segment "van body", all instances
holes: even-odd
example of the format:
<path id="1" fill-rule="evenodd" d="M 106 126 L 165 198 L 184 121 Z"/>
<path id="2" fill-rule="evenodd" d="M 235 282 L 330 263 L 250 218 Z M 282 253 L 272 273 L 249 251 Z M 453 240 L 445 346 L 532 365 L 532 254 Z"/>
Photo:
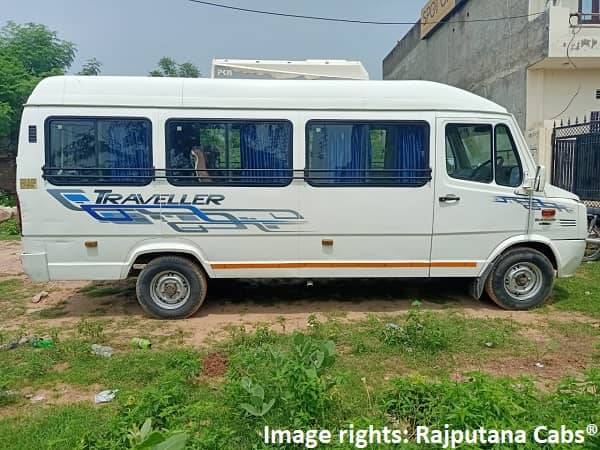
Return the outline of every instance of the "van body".
<path id="1" fill-rule="evenodd" d="M 65 76 L 46 78 L 34 89 L 23 111 L 17 163 L 17 180 L 22 220 L 24 271 L 35 281 L 64 280 L 117 280 L 138 275 L 138 299 L 147 312 L 157 317 L 178 318 L 193 314 L 203 302 L 210 278 L 261 278 L 456 277 L 472 279 L 472 294 L 479 298 L 484 288 L 501 307 L 524 310 L 547 300 L 555 276 L 572 276 L 583 258 L 586 234 L 586 209 L 576 196 L 544 182 L 544 169 L 536 166 L 513 116 L 496 104 L 467 92 L 441 84 L 417 81 L 278 81 Z"/>

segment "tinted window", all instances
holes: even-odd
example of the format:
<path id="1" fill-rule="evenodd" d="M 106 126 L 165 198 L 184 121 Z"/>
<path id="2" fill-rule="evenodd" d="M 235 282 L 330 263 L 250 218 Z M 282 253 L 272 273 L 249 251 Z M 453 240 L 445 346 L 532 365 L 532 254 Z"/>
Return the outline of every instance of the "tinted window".
<path id="1" fill-rule="evenodd" d="M 429 128 L 428 123 L 386 122 L 312 121 L 307 125 L 307 166 L 309 182 L 314 185 L 379 185 L 402 186 L 421 186 L 431 179 L 431 172 L 429 166 Z"/>
<path id="2" fill-rule="evenodd" d="M 290 122 L 276 121 L 220 121 L 198 120 L 170 120 L 167 124 L 167 175 L 170 182 L 176 185 L 220 184 L 225 185 L 268 185 L 281 186 L 289 184 L 292 178 L 292 126 Z"/>
<path id="3" fill-rule="evenodd" d="M 510 131 L 506 125 L 498 125 L 495 130 L 496 140 L 496 183 L 503 186 L 516 187 L 520 186 L 522 181 L 522 170 L 517 150 Z"/>
<path id="4" fill-rule="evenodd" d="M 146 119 L 121 119 L 103 118 L 65 119 L 61 118 L 47 120 L 47 148 L 45 173 L 50 183 L 62 185 L 70 184 L 85 185 L 107 184 L 122 185 L 126 184 L 141 185 L 149 183 L 152 178 L 151 122 Z"/>
<path id="5" fill-rule="evenodd" d="M 447 173 L 452 177 L 458 179 L 486 183 L 490 183 L 493 179 L 493 169 L 492 158 L 493 150 L 492 125 L 471 125 L 453 124 L 446 127 L 446 159 Z"/>

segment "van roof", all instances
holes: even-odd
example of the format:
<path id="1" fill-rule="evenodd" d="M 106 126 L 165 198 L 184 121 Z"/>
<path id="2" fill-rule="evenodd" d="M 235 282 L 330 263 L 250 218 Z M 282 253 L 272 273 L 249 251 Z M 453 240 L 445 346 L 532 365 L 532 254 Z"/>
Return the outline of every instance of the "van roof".
<path id="1" fill-rule="evenodd" d="M 507 114 L 506 109 L 484 98 L 460 89 L 442 84 L 425 81 L 302 81 L 209 79 L 205 78 L 192 79 L 151 77 L 73 76 L 47 77 L 37 85 L 27 102 L 27 106 L 91 106 L 234 109 L 379 110 L 424 110 L 469 111 Z"/>

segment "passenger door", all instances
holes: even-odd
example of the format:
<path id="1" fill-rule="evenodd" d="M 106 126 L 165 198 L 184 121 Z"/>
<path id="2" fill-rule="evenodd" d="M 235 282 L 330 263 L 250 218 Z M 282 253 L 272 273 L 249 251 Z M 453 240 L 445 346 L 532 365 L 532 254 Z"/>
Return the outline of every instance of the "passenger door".
<path id="1" fill-rule="evenodd" d="M 433 221 L 431 167 L 433 163 L 434 119 L 422 113 L 416 121 L 414 114 L 371 113 L 366 121 L 365 113 L 320 113 L 318 118 L 307 117 L 306 134 L 306 169 L 307 180 L 300 192 L 300 209 L 306 221 L 300 228 L 299 252 L 301 264 L 299 274 L 304 277 L 428 277 Z"/>
<path id="2" fill-rule="evenodd" d="M 437 120 L 437 172 L 435 178 L 434 221 L 431 260 L 432 265 L 431 276 L 471 277 L 480 274 L 484 263 L 499 244 L 513 236 L 525 234 L 527 228 L 528 210 L 524 201 L 527 197 L 515 193 L 524 178 L 523 164 L 520 160 L 510 124 L 501 120 L 479 119 L 442 119 Z"/>

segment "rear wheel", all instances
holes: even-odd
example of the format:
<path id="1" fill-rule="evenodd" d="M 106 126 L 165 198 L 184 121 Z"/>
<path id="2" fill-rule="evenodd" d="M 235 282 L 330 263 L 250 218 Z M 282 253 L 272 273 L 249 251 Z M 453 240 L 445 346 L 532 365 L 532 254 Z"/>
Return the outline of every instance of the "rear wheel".
<path id="1" fill-rule="evenodd" d="M 502 308 L 510 310 L 527 310 L 543 304 L 551 294 L 554 282 L 554 269 L 548 258 L 539 251 L 525 248 L 518 248 L 505 253 L 494 267 L 486 282 L 486 291 L 493 301 Z"/>
<path id="2" fill-rule="evenodd" d="M 150 316 L 161 319 L 181 319 L 193 315 L 201 306 L 205 298 L 207 290 L 207 282 L 205 274 L 197 264 L 185 258 L 176 256 L 166 256 L 156 258 L 146 265 L 138 277 L 136 288 L 138 300 L 143 310 Z"/>

